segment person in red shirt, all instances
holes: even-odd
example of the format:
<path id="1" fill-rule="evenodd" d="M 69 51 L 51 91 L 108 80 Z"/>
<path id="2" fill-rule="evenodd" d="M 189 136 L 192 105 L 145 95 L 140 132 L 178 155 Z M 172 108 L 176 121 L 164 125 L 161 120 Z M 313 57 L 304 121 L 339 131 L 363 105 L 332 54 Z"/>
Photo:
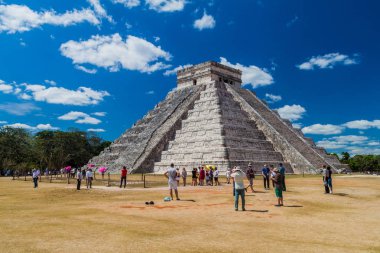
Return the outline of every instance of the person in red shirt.
<path id="1" fill-rule="evenodd" d="M 126 188 L 126 186 L 127 172 L 128 172 L 125 166 L 124 165 L 121 171 L 121 175 L 120 188 L 122 187 L 123 181 L 124 183 L 124 188 Z"/>
<path id="2" fill-rule="evenodd" d="M 204 184 L 205 175 L 205 171 L 203 167 L 201 167 L 201 169 L 199 173 L 199 180 L 200 186 L 203 186 Z"/>

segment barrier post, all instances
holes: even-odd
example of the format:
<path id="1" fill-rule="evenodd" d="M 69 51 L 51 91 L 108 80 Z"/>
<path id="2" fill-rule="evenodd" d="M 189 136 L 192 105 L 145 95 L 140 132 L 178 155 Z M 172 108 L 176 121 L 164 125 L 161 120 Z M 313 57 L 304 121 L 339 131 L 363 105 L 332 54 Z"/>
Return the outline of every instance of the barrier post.
<path id="1" fill-rule="evenodd" d="M 110 187 L 110 173 L 108 171 L 108 178 L 107 187 Z"/>
<path id="2" fill-rule="evenodd" d="M 67 183 L 70 184 L 70 176 L 68 176 L 67 179 Z"/>
<path id="3" fill-rule="evenodd" d="M 145 175 L 142 174 L 143 178 L 143 183 L 145 189 L 146 187 L 146 179 Z"/>

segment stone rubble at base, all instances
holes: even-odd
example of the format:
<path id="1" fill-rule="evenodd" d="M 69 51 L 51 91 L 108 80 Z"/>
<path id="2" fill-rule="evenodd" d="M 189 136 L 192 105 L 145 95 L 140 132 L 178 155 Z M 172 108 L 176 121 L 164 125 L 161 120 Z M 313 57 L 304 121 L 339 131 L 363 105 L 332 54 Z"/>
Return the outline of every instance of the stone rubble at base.
<path id="1" fill-rule="evenodd" d="M 241 87 L 241 71 L 210 61 L 181 70 L 177 72 L 177 88 L 168 94 L 166 98 L 123 134 L 97 156 L 91 159 L 88 163 L 108 167 L 111 172 L 119 171 L 122 166 L 127 166 L 131 173 L 143 173 L 155 172 L 162 173 L 173 162 L 176 167 L 185 168 L 189 171 L 202 165 L 215 165 L 222 172 L 234 166 L 246 167 L 250 162 L 257 172 L 264 165 L 283 163 L 288 173 L 317 173 L 323 164 L 329 165 L 334 169 L 338 169 L 342 166 L 335 156 L 328 155 L 324 149 L 316 146 L 312 139 L 305 137 L 299 129 L 293 128 L 290 122 L 281 118 L 278 113 L 272 110 L 252 92 Z"/>

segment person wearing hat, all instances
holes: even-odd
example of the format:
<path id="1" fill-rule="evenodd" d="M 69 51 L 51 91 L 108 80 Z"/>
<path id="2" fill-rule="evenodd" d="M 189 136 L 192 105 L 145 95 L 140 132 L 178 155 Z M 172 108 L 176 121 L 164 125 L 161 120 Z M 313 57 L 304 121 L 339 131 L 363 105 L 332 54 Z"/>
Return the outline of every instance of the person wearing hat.
<path id="1" fill-rule="evenodd" d="M 248 191 L 246 190 L 250 187 L 252 192 L 254 192 L 253 185 L 253 181 L 255 177 L 254 171 L 252 167 L 252 164 L 250 163 L 249 162 L 248 167 L 246 175 L 249 182 L 249 184 L 245 189 L 246 193 Z"/>
<path id="2" fill-rule="evenodd" d="M 241 196 L 242 202 L 242 211 L 245 211 L 245 194 L 244 179 L 246 175 L 245 174 L 240 168 L 238 165 L 232 172 L 231 176 L 234 180 L 235 196 L 235 211 L 238 211 L 238 208 L 239 196 Z"/>
<path id="3" fill-rule="evenodd" d="M 274 168 L 273 171 L 275 174 L 273 178 L 272 176 L 272 180 L 274 184 L 274 189 L 276 197 L 277 197 L 278 203 L 276 206 L 283 206 L 283 193 L 282 195 L 283 189 L 283 177 L 281 173 L 280 173 L 278 168 Z"/>

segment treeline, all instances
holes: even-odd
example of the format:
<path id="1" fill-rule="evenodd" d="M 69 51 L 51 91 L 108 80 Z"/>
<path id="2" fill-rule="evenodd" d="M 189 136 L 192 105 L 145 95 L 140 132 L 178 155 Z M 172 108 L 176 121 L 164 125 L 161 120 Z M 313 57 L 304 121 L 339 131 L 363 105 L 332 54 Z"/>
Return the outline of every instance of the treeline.
<path id="1" fill-rule="evenodd" d="M 94 133 L 80 131 L 76 129 L 72 129 L 66 132 L 60 131 L 42 131 L 35 134 L 34 135 L 23 129 L 17 128 L 4 127 L 0 129 L 0 170 L 17 170 L 21 172 L 35 168 L 54 170 L 59 169 L 65 166 L 80 167 L 88 163 L 89 159 L 98 154 L 105 148 L 109 146 L 111 142 L 102 139 Z"/>
<path id="2" fill-rule="evenodd" d="M 356 155 L 351 157 L 349 153 L 347 152 L 342 152 L 340 157 L 336 154 L 335 154 L 342 163 L 347 164 L 349 165 L 351 170 L 354 172 L 367 172 L 380 171 L 380 155 Z"/>

